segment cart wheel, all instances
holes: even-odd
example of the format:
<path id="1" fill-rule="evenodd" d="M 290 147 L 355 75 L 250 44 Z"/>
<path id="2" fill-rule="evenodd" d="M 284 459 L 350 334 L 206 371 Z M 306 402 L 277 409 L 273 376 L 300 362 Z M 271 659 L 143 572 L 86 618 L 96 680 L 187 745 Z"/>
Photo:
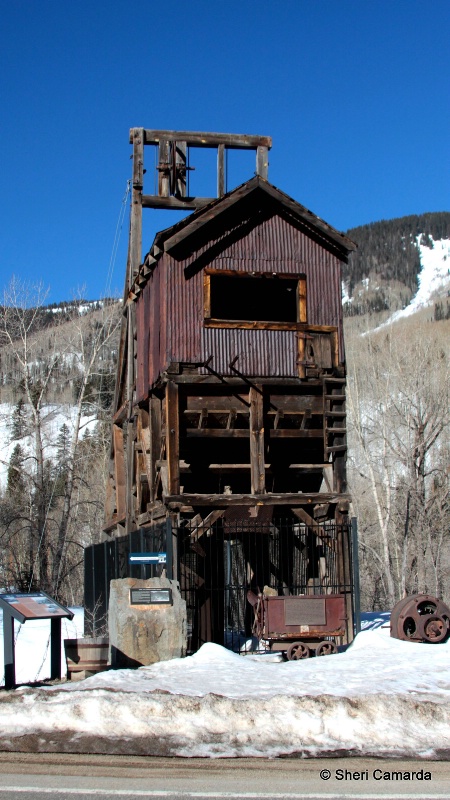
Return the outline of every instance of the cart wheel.
<path id="1" fill-rule="evenodd" d="M 337 653 L 337 647 L 335 642 L 326 640 L 320 643 L 316 649 L 316 656 L 324 656 L 333 654 Z"/>
<path id="2" fill-rule="evenodd" d="M 297 660 L 309 658 L 311 655 L 311 651 L 309 647 L 305 643 L 301 642 L 294 642 L 287 648 L 286 655 L 288 660 Z"/>

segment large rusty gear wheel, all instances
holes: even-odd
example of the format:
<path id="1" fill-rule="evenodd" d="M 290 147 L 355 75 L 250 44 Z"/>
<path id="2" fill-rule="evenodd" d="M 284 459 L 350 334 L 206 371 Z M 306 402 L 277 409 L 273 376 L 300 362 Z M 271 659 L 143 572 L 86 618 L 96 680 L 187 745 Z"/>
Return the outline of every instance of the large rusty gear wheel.
<path id="1" fill-rule="evenodd" d="M 432 596 L 423 594 L 418 594 L 404 598 L 395 605 L 391 613 L 391 636 L 403 640 L 427 643 L 438 643 L 447 639 L 450 633 L 450 609 L 440 600 Z"/>
<path id="2" fill-rule="evenodd" d="M 426 642 L 433 643 L 438 643 L 444 640 L 448 633 L 448 626 L 444 617 L 434 614 L 423 616 L 419 623 L 419 633 Z"/>
<path id="3" fill-rule="evenodd" d="M 286 651 L 286 655 L 288 660 L 301 660 L 309 658 L 311 655 L 311 650 L 308 645 L 303 642 L 297 641 L 290 644 Z"/>

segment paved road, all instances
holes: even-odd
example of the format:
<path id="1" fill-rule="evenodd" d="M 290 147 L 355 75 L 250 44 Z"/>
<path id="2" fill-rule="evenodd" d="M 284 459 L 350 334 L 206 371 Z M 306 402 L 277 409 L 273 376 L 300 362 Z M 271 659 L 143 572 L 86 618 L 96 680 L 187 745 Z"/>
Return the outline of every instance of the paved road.
<path id="1" fill-rule="evenodd" d="M 380 759 L 276 759 L 171 759 L 138 757 L 43 754 L 14 754 L 0 753 L 0 800 L 73 800 L 85 797 L 89 800 L 128 800 L 132 798 L 148 798 L 152 800 L 261 800 L 299 800 L 304 797 L 313 800 L 405 800 L 450 800 L 450 762 L 395 761 Z M 395 778 L 392 773 L 418 772 L 431 773 L 431 780 Z"/>

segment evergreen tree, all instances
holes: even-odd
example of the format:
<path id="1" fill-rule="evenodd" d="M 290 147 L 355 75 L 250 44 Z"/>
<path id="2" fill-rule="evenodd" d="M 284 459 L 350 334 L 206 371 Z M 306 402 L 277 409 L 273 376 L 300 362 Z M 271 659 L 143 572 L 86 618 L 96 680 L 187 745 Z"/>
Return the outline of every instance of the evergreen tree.
<path id="1" fill-rule="evenodd" d="M 13 412 L 11 426 L 11 434 L 13 441 L 22 438 L 26 433 L 26 425 L 27 421 L 26 416 L 26 406 L 22 397 L 20 397 L 16 404 Z"/>
<path id="2" fill-rule="evenodd" d="M 24 453 L 20 444 L 17 444 L 12 452 L 7 473 L 7 491 L 9 495 L 14 496 L 22 494 L 25 489 L 25 483 L 23 473 L 23 467 Z"/>

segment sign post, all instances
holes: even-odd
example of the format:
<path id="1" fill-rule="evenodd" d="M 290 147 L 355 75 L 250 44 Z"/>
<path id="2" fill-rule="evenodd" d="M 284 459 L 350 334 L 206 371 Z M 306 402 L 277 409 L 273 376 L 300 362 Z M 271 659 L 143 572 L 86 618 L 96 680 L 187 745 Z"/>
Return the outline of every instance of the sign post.
<path id="1" fill-rule="evenodd" d="M 73 619 L 74 614 L 44 592 L 27 593 L 14 593 L 0 594 L 0 607 L 3 613 L 4 651 L 5 683 L 5 689 L 14 689 L 16 685 L 15 670 L 15 656 L 14 623 L 15 619 L 22 624 L 29 620 L 50 619 L 50 643 L 51 679 L 61 678 L 61 622 L 63 618 Z"/>

